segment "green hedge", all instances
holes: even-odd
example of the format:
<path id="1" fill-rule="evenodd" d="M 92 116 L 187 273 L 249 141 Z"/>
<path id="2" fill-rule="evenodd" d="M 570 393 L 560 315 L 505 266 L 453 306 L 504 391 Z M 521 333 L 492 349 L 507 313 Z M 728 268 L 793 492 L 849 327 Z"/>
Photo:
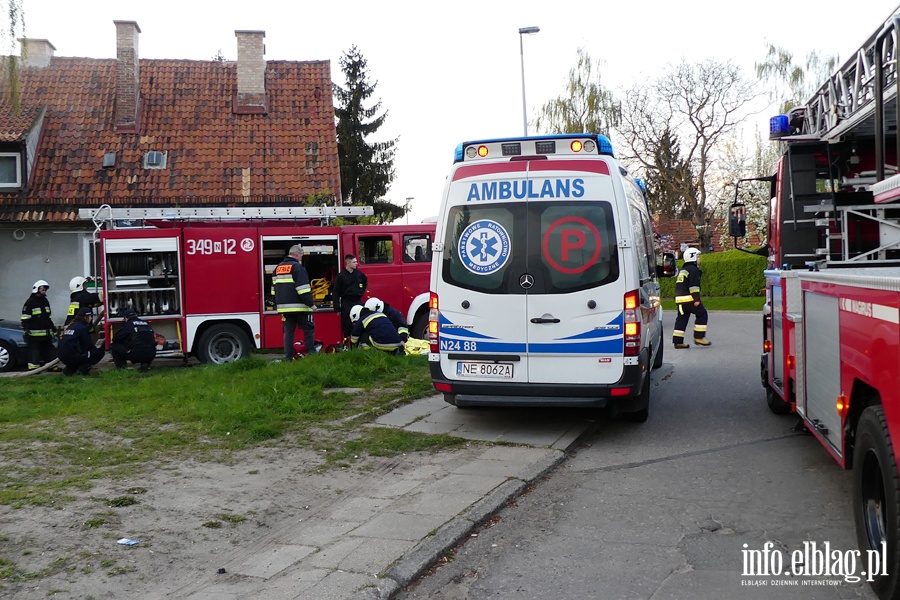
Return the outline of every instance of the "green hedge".
<path id="1" fill-rule="evenodd" d="M 719 297 L 734 296 L 751 297 L 764 295 L 765 281 L 763 274 L 767 261 L 765 257 L 746 253 L 738 250 L 730 250 L 718 253 L 702 254 L 700 258 L 700 267 L 702 271 L 701 295 L 705 297 Z M 674 278 L 660 278 L 662 298 L 674 298 Z M 682 263 L 679 259 L 678 264 L 680 269 Z"/>

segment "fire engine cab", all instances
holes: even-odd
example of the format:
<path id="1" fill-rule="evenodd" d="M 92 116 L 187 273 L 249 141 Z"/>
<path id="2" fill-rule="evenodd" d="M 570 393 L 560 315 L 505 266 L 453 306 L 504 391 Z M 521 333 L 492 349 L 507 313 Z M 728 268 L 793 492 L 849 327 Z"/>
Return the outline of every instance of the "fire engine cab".
<path id="1" fill-rule="evenodd" d="M 798 415 L 805 427 L 845 469 L 853 469 L 853 505 L 860 552 L 886 552 L 886 565 L 865 577 L 881 598 L 900 599 L 900 478 L 896 459 L 900 430 L 900 176 L 898 172 L 898 40 L 900 12 L 886 19 L 853 57 L 838 70 L 807 103 L 771 120 L 770 135 L 784 150 L 773 176 L 760 179 L 771 182 L 768 231 L 769 266 L 765 272 L 767 297 L 763 317 L 762 382 L 771 411 Z M 741 232 L 742 205 L 737 202 L 732 211 L 732 233 Z"/>
<path id="2" fill-rule="evenodd" d="M 194 355 L 202 362 L 225 363 L 247 356 L 253 349 L 281 349 L 283 342 L 282 320 L 275 306 L 272 273 L 292 245 L 299 244 L 304 248 L 303 264 L 309 275 L 315 303 L 316 342 L 327 352 L 343 344 L 339 311 L 334 311 L 331 293 L 334 279 L 343 267 L 343 255 L 354 254 L 368 279 L 368 294 L 389 303 L 407 317 L 413 336 L 422 338 L 427 325 L 430 261 L 435 224 L 391 225 L 327 225 L 331 218 L 372 215 L 372 207 L 306 207 L 117 209 L 106 206 L 96 209 L 81 209 L 80 218 L 93 220 L 96 225 L 95 263 L 104 294 L 104 333 L 108 344 L 113 330 L 123 322 L 123 312 L 130 307 L 151 323 L 158 337 L 158 356 L 183 357 Z"/>

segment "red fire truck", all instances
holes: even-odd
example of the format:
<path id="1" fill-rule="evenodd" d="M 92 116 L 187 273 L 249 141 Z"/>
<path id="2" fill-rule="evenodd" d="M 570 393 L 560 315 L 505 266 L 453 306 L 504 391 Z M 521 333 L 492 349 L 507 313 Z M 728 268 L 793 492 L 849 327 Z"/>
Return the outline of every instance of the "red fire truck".
<path id="1" fill-rule="evenodd" d="M 302 263 L 309 274 L 316 304 L 316 340 L 326 351 L 342 344 L 339 311 L 334 311 L 331 293 L 334 278 L 343 267 L 343 255 L 356 254 L 361 270 L 368 276 L 368 297 L 377 296 L 406 315 L 413 335 L 422 338 L 427 324 L 430 260 L 435 224 L 391 225 L 324 225 L 332 218 L 371 214 L 371 207 L 323 207 L 110 209 L 81 209 L 79 217 L 93 220 L 97 226 L 97 270 L 104 292 L 104 333 L 107 341 L 129 306 L 151 323 L 159 338 L 158 356 L 197 356 L 202 362 L 225 363 L 247 356 L 253 349 L 283 347 L 282 320 L 275 307 L 271 273 L 294 243 L 304 248 Z"/>
<path id="2" fill-rule="evenodd" d="M 844 468 L 853 470 L 853 504 L 860 552 L 887 550 L 884 569 L 864 575 L 881 598 L 900 599 L 900 485 L 894 440 L 900 441 L 900 201 L 900 177 L 897 173 L 898 145 L 898 95 L 897 48 L 900 14 L 890 17 L 805 105 L 772 119 L 770 138 L 779 140 L 783 153 L 773 177 L 763 178 L 771 183 L 768 228 L 769 266 L 765 272 L 767 296 L 763 319 L 762 383 L 772 412 L 797 414 L 805 427 Z M 742 205 L 735 203 L 732 214 L 732 233 L 741 232 Z"/>

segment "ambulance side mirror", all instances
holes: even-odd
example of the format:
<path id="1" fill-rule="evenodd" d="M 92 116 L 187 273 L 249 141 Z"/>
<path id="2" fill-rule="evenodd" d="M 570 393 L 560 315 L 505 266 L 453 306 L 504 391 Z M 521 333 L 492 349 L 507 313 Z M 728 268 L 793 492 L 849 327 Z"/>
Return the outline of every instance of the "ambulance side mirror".
<path id="1" fill-rule="evenodd" d="M 658 277 L 674 277 L 677 273 L 676 258 L 674 253 L 668 252 L 664 252 L 662 256 L 663 260 L 662 264 L 657 264 L 656 269 Z"/>

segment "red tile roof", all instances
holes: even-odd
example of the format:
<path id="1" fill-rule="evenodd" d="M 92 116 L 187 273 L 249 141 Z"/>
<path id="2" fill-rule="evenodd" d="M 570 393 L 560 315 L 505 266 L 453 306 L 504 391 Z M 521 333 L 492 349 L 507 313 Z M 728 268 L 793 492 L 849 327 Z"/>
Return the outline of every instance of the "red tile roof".
<path id="1" fill-rule="evenodd" d="M 116 132 L 114 126 L 116 60 L 54 57 L 46 68 L 29 67 L 21 70 L 21 114 L 14 115 L 8 103 L 0 103 L 0 142 L 21 141 L 44 105 L 47 109 L 32 179 L 24 193 L 0 193 L 0 221 L 56 221 L 77 219 L 77 209 L 108 204 L 125 207 L 172 205 L 291 205 L 321 193 L 340 199 L 340 180 L 329 61 L 267 61 L 266 66 L 267 113 L 263 114 L 236 114 L 232 109 L 236 93 L 236 63 L 212 61 L 140 60 L 140 103 L 139 132 Z M 157 170 L 143 169 L 144 154 L 152 150 L 167 152 L 167 167 Z M 102 167 L 103 155 L 116 152 L 115 168 Z"/>

